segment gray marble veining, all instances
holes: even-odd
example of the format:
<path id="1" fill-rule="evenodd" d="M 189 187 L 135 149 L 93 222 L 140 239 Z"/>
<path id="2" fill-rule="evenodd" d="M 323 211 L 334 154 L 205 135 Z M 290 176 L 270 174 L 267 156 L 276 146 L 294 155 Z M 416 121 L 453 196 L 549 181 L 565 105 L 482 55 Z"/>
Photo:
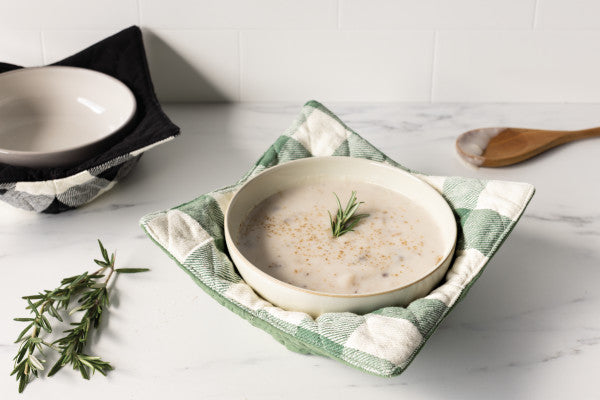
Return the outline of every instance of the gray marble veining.
<path id="1" fill-rule="evenodd" d="M 600 372 L 600 220 L 598 209 L 600 198 L 600 139 L 590 139 L 563 146 L 522 164 L 500 169 L 467 169 L 454 153 L 454 139 L 465 130 L 486 126 L 516 126 L 540 128 L 575 129 L 600 125 L 599 104 L 380 104 L 337 103 L 327 105 L 352 128 L 398 162 L 412 169 L 435 175 L 452 175 L 531 182 L 538 192 L 519 224 L 465 299 L 456 307 L 403 375 L 388 380 L 366 375 L 329 359 L 293 354 L 270 337 L 215 303 L 142 234 L 137 221 L 143 214 L 172 206 L 237 180 L 290 123 L 299 111 L 302 104 L 247 104 L 235 105 L 171 105 L 165 110 L 182 129 L 181 137 L 147 153 L 130 176 L 106 194 L 81 209 L 58 215 L 35 215 L 0 204 L 0 270 L 3 274 L 0 307 L 0 354 L 7 372 L 0 375 L 1 398 L 51 399 L 62 393 L 94 399 L 108 398 L 157 399 L 174 396 L 209 399 L 401 398 L 422 399 L 600 399 L 597 377 Z M 152 273 L 120 277 L 114 307 L 92 351 L 111 361 L 117 369 L 107 377 L 95 376 L 88 383 L 67 369 L 52 378 L 33 382 L 22 396 L 17 397 L 15 380 L 7 375 L 16 346 L 12 343 L 21 326 L 11 318 L 23 314 L 21 295 L 56 286 L 60 278 L 92 267 L 97 237 L 117 252 L 119 265 L 152 267 Z"/>

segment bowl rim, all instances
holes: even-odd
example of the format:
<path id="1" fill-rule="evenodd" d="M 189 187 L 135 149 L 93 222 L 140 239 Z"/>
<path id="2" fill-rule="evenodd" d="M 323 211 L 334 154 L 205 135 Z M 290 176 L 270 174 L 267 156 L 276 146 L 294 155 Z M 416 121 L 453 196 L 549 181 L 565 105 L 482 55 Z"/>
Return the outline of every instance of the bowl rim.
<path id="1" fill-rule="evenodd" d="M 110 81 L 125 90 L 125 94 L 131 99 L 132 106 L 128 116 L 120 126 L 113 130 L 92 141 L 88 141 L 81 144 L 48 151 L 38 151 L 12 150 L 4 148 L 0 146 L 0 154 L 29 157 L 27 156 L 52 156 L 79 150 L 90 146 L 94 146 L 102 142 L 120 131 L 133 120 L 138 110 L 137 100 L 132 90 L 120 80 L 112 76 L 102 72 L 86 68 L 69 66 L 52 65 L 50 66 L 26 67 L 0 73 L 0 80 L 10 75 L 29 73 L 32 71 L 46 70 L 65 71 L 71 70 L 77 73 L 84 73 L 99 76 Z"/>
<path id="2" fill-rule="evenodd" d="M 456 221 L 454 215 L 450 206 L 440 193 L 430 185 L 410 172 L 404 170 L 384 163 L 372 160 L 347 156 L 314 156 L 290 161 L 270 167 L 249 179 L 236 191 L 228 205 L 225 213 L 224 224 L 225 240 L 228 252 L 235 251 L 243 260 L 249 266 L 261 276 L 276 284 L 298 292 L 324 297 L 351 299 L 384 295 L 407 288 L 427 279 L 436 272 L 455 254 L 458 232 Z M 231 206 L 240 192 L 257 178 L 264 175 L 276 173 L 283 167 L 290 168 L 299 163 L 315 162 L 315 160 L 332 159 L 351 159 L 358 163 L 373 164 L 392 170 L 408 177 L 424 187 L 427 191 L 431 190 L 433 194 L 443 200 L 445 207 L 452 217 L 454 222 L 451 226 L 453 239 L 449 250 L 441 260 L 433 267 L 429 273 L 416 280 L 406 284 L 382 291 L 365 293 L 352 293 L 348 294 L 340 293 L 332 293 L 317 291 L 299 287 L 280 280 L 265 272 L 248 260 L 238 248 L 231 236 L 229 228 L 229 218 Z"/>

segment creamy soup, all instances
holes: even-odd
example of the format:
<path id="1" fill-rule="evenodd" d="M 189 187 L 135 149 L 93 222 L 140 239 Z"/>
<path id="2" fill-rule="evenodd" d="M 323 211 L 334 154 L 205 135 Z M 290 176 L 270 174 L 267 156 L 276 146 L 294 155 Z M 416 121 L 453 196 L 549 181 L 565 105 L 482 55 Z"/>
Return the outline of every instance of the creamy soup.
<path id="1" fill-rule="evenodd" d="M 298 287 L 321 292 L 344 294 L 363 294 L 383 291 L 409 284 L 422 277 L 441 261 L 443 252 L 442 238 L 439 229 L 431 217 L 422 207 L 400 194 L 377 185 L 362 182 L 338 180 L 327 181 L 295 187 L 281 191 L 265 199 L 252 210 L 239 228 L 237 243 L 239 250 L 253 264 L 271 276 Z M 370 214 L 356 225 L 354 230 L 338 237 L 333 237 L 328 212 L 335 216 L 338 208 L 334 191 L 339 197 L 344 208 L 352 190 L 356 191 L 358 201 L 362 201 L 357 213 Z"/>

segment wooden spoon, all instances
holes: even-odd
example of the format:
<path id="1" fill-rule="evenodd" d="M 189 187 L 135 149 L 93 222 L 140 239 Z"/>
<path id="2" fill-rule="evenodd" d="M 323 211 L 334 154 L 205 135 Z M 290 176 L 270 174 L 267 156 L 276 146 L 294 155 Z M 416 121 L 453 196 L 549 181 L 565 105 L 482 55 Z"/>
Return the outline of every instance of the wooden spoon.
<path id="1" fill-rule="evenodd" d="M 539 154 L 549 149 L 565 143 L 584 138 L 600 136 L 600 127 L 585 130 L 571 131 L 558 131 L 517 128 L 483 128 L 469 131 L 464 133 L 457 138 L 456 147 L 459 154 L 462 158 L 473 165 L 485 167 L 497 167 L 510 165 L 523 161 Z"/>

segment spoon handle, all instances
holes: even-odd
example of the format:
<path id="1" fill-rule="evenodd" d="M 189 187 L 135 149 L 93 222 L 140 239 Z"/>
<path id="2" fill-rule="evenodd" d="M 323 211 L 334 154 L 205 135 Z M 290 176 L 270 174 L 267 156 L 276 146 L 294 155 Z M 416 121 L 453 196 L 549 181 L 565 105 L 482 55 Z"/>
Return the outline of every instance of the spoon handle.
<path id="1" fill-rule="evenodd" d="M 572 131 L 545 130 L 531 129 L 508 129 L 514 131 L 510 133 L 514 135 L 516 134 L 533 141 L 537 143 L 536 146 L 541 146 L 543 152 L 544 151 L 550 148 L 573 141 L 585 138 L 600 136 L 600 127 L 597 127 L 588 129 Z"/>
<path id="2" fill-rule="evenodd" d="M 581 138 L 593 137 L 600 136 L 600 127 L 596 127 L 594 128 L 586 129 L 582 130 L 572 131 L 572 136 L 576 137 L 577 138 L 572 140 L 575 140 Z"/>
<path id="3" fill-rule="evenodd" d="M 595 128 L 573 131 L 549 131 L 546 134 L 550 140 L 545 148 L 547 149 L 570 142 L 581 139 L 592 137 L 600 136 L 600 127 L 595 127 Z"/>

